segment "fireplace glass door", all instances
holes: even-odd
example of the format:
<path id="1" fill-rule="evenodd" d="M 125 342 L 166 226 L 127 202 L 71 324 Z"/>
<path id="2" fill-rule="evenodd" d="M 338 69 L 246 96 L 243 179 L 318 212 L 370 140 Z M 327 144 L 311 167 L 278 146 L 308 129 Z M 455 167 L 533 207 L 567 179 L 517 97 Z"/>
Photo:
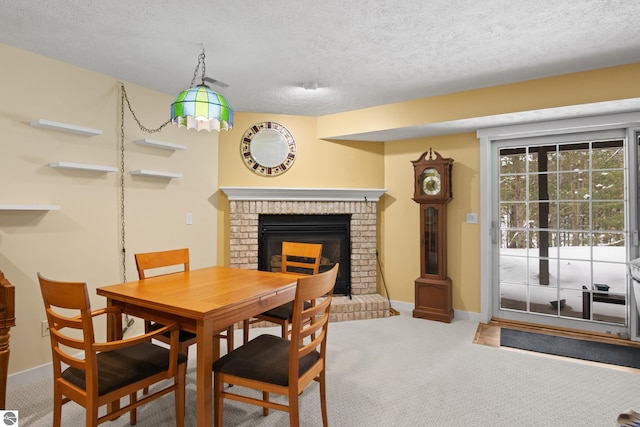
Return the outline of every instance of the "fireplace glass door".
<path id="1" fill-rule="evenodd" d="M 283 241 L 287 241 L 307 243 L 321 243 L 323 247 L 320 272 L 329 271 L 336 263 L 340 263 L 338 275 L 334 289 L 334 295 L 346 295 L 351 296 L 350 275 L 350 215 L 346 214 L 338 215 L 259 215 L 258 260 L 258 269 L 265 271 L 280 271 L 281 265 L 281 247 Z"/>

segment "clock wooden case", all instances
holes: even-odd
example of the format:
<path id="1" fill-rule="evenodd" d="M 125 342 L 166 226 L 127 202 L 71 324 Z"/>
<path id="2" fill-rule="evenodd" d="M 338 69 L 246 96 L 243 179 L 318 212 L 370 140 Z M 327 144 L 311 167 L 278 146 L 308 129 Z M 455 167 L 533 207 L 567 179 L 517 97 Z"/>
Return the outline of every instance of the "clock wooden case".
<path id="1" fill-rule="evenodd" d="M 453 199 L 452 190 L 452 168 L 454 160 L 450 158 L 444 158 L 438 153 L 430 149 L 421 155 L 419 159 L 412 161 L 414 169 L 414 201 L 420 204 L 420 276 L 415 281 L 415 308 L 413 312 L 413 317 L 449 322 L 453 319 L 452 296 L 452 284 L 451 279 L 447 277 L 447 205 Z"/>

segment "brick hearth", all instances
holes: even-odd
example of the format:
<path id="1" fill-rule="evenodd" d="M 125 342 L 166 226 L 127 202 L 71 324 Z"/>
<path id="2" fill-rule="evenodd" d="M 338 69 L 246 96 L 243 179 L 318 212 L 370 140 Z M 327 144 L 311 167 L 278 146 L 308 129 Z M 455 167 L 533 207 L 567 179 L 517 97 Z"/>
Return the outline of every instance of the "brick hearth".
<path id="1" fill-rule="evenodd" d="M 258 269 L 258 215 L 263 214 L 351 214 L 351 280 L 352 298 L 345 296 L 335 296 L 332 301 L 331 321 L 344 321 L 388 317 L 390 308 L 388 300 L 377 292 L 376 244 L 377 234 L 377 200 L 384 190 L 356 189 L 283 189 L 222 187 L 230 201 L 230 212 L 229 216 L 230 228 L 230 266 L 241 268 Z"/>

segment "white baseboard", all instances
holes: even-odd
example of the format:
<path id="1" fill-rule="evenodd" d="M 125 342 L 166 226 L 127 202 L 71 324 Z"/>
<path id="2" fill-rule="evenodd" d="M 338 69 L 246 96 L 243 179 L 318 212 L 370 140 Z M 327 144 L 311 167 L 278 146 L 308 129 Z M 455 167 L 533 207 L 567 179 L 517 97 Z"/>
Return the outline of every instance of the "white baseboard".
<path id="1" fill-rule="evenodd" d="M 38 382 L 43 379 L 48 378 L 52 378 L 53 372 L 52 364 L 50 361 L 49 363 L 42 365 L 9 375 L 7 379 L 7 393 L 11 392 L 12 388 L 17 388 Z"/>

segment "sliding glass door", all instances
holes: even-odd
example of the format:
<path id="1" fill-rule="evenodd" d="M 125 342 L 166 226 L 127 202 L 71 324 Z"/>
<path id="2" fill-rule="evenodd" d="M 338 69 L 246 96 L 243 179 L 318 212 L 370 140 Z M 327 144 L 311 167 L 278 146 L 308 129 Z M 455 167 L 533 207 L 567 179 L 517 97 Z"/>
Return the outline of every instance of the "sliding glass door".
<path id="1" fill-rule="evenodd" d="M 628 198 L 628 149 L 625 131 L 609 130 L 598 132 L 501 140 L 492 144 L 492 179 L 494 183 L 492 216 L 493 262 L 493 309 L 495 317 L 615 334 L 626 336 L 629 331 L 629 278 L 628 273 L 630 216 Z"/>

